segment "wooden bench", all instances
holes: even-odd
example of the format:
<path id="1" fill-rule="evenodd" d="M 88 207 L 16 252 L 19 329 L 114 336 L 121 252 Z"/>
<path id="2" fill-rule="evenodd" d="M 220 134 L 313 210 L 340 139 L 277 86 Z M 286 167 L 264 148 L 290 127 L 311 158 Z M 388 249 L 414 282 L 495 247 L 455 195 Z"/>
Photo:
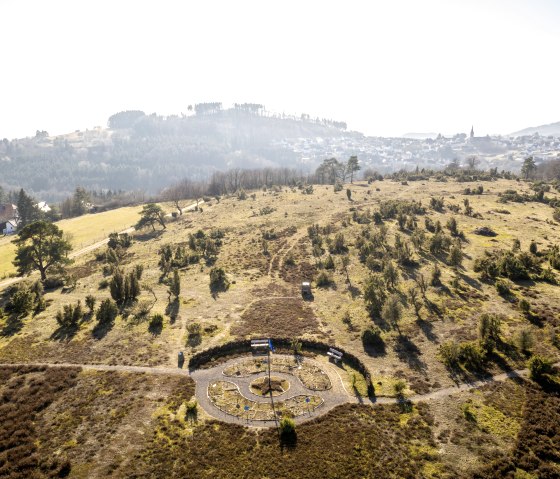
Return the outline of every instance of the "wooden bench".
<path id="1" fill-rule="evenodd" d="M 333 348 L 329 348 L 329 350 L 327 353 L 328 356 L 333 359 L 335 363 L 337 363 L 342 360 L 343 355 L 344 354 L 339 351 Z"/>

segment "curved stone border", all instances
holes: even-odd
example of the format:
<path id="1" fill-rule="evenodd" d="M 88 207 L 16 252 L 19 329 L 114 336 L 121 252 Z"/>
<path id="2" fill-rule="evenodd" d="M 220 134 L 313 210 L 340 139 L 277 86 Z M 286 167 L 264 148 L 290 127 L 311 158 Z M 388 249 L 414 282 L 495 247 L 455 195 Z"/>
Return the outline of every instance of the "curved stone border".
<path id="1" fill-rule="evenodd" d="M 231 341 L 231 342 L 202 351 L 192 356 L 189 361 L 188 366 L 191 372 L 207 365 L 215 359 L 226 357 L 232 354 L 239 353 L 251 353 L 251 339 Z M 374 396 L 374 387 L 371 381 L 371 375 L 363 362 L 356 356 L 335 345 L 331 345 L 318 341 L 307 339 L 300 339 L 303 350 L 314 352 L 328 353 L 329 348 L 333 347 L 343 353 L 343 357 L 342 361 L 355 369 L 364 376 L 368 389 L 368 395 Z M 293 338 L 270 338 L 278 352 L 288 354 L 291 350 L 291 343 Z"/>
<path id="2" fill-rule="evenodd" d="M 243 417 L 243 413 L 237 415 L 227 411 L 214 402 L 210 396 L 209 391 L 210 386 L 216 382 L 210 382 L 206 389 L 208 401 L 222 413 L 228 416 L 245 421 L 257 421 L 263 423 L 269 423 L 274 422 L 280 419 L 278 416 L 276 419 L 260 419 L 252 417 L 248 418 Z M 320 400 L 319 404 L 312 407 L 308 407 L 308 412 L 305 411 L 301 414 L 291 416 L 295 419 L 300 418 L 311 412 L 314 412 L 325 403 L 325 399 L 315 394 L 298 394 L 279 400 L 278 402 L 283 404 L 298 397 L 305 398 L 310 396 L 314 396 Z M 241 397 L 247 401 L 256 404 L 264 404 L 268 406 L 269 402 L 265 400 L 257 401 L 243 395 L 238 384 L 230 381 L 216 380 L 219 382 L 224 382 L 233 385 Z M 260 399 L 265 399 L 264 397 Z"/>
<path id="3" fill-rule="evenodd" d="M 263 427 L 276 426 L 279 418 L 260 420 L 255 420 L 230 413 L 219 408 L 209 397 L 208 388 L 211 383 L 218 381 L 222 381 L 235 384 L 242 397 L 253 403 L 269 402 L 265 398 L 253 397 L 248 388 L 253 376 L 242 378 L 229 377 L 222 374 L 223 370 L 227 366 L 246 359 L 237 357 L 210 368 L 194 370 L 190 374 L 196 384 L 195 395 L 201 408 L 214 418 L 221 420 L 250 426 Z M 324 414 L 336 406 L 353 401 L 345 390 L 341 380 L 331 365 L 316 364 L 326 373 L 333 387 L 326 391 L 313 391 L 304 387 L 299 381 L 294 381 L 294 375 L 285 373 L 275 373 L 281 377 L 287 378 L 291 383 L 292 396 L 285 399 L 281 396 L 274 398 L 275 403 L 283 402 L 301 396 L 313 396 L 320 399 L 321 404 L 309 410 L 304 410 L 303 414 L 297 416 L 293 419 L 299 423 L 315 418 L 319 414 Z M 315 362 L 315 360 L 308 358 L 308 361 Z"/>
<path id="4" fill-rule="evenodd" d="M 331 379 L 328 375 L 323 369 L 318 366 L 313 366 L 320 370 L 322 374 L 326 376 L 329 382 L 329 386 L 323 389 L 319 389 L 307 386 L 299 376 L 299 375 L 294 373 L 290 371 L 289 372 L 278 370 L 279 369 L 274 370 L 272 365 L 271 369 L 271 373 L 284 374 L 292 376 L 296 378 L 301 384 L 305 388 L 315 392 L 327 391 L 333 388 Z M 223 376 L 227 378 L 247 378 L 255 375 L 262 374 L 266 374 L 268 372 L 266 370 L 258 371 L 240 375 L 235 375 L 227 374 L 224 369 L 222 372 Z M 243 360 L 248 362 L 250 361 L 254 361 L 254 358 L 244 358 Z M 305 358 L 302 360 L 305 361 Z"/>

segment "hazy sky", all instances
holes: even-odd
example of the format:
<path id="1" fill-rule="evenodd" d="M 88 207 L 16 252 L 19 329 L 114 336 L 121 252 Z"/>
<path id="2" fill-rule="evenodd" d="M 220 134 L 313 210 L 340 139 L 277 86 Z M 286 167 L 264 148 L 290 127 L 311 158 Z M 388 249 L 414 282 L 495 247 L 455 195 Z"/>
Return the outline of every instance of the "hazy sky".
<path id="1" fill-rule="evenodd" d="M 317 1 L 307 0 L 259 1 L 229 0 L 219 1 L 59 0 L 0 0 L 0 38 L 2 65 L 0 76 L 0 139 L 32 135 L 40 128 L 56 134 L 103 124 L 113 112 L 132 108 L 165 114 L 185 112 L 189 104 L 206 101 L 263 103 L 269 110 L 346 120 L 350 128 L 374 135 L 397 136 L 407 132 L 468 132 L 472 123 L 476 134 L 507 133 L 528 126 L 560 121 L 560 0 L 453 0 Z"/>

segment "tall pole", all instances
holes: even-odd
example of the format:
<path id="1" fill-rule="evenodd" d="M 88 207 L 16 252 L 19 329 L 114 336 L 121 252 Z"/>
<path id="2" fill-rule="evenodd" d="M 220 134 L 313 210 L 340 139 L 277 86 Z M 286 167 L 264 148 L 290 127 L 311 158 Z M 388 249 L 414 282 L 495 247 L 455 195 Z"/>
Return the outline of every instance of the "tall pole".
<path id="1" fill-rule="evenodd" d="M 278 427 L 278 423 L 275 408 L 272 389 L 271 388 L 271 364 L 270 366 L 271 360 L 271 349 L 270 344 L 272 343 L 269 343 L 268 352 L 268 377 L 269 391 L 271 402 L 272 411 L 274 420 L 277 427 L 278 434 L 280 435 L 280 431 Z"/>
<path id="2" fill-rule="evenodd" d="M 270 352 L 270 347 L 269 345 L 268 352 L 268 379 L 269 391 L 271 391 L 271 367 L 270 363 L 271 359 Z"/>

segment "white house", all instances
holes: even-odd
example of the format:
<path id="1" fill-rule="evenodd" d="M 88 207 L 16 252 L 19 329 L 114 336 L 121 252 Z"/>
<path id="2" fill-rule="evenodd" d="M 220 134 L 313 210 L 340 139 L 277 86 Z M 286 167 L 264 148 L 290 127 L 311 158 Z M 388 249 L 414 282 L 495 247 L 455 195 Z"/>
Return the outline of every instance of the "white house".
<path id="1" fill-rule="evenodd" d="M 1 228 L 3 234 L 6 235 L 12 234 L 16 232 L 17 228 L 17 224 L 15 220 L 8 220 L 8 221 L 1 223 L 0 224 L 0 230 Z"/>

